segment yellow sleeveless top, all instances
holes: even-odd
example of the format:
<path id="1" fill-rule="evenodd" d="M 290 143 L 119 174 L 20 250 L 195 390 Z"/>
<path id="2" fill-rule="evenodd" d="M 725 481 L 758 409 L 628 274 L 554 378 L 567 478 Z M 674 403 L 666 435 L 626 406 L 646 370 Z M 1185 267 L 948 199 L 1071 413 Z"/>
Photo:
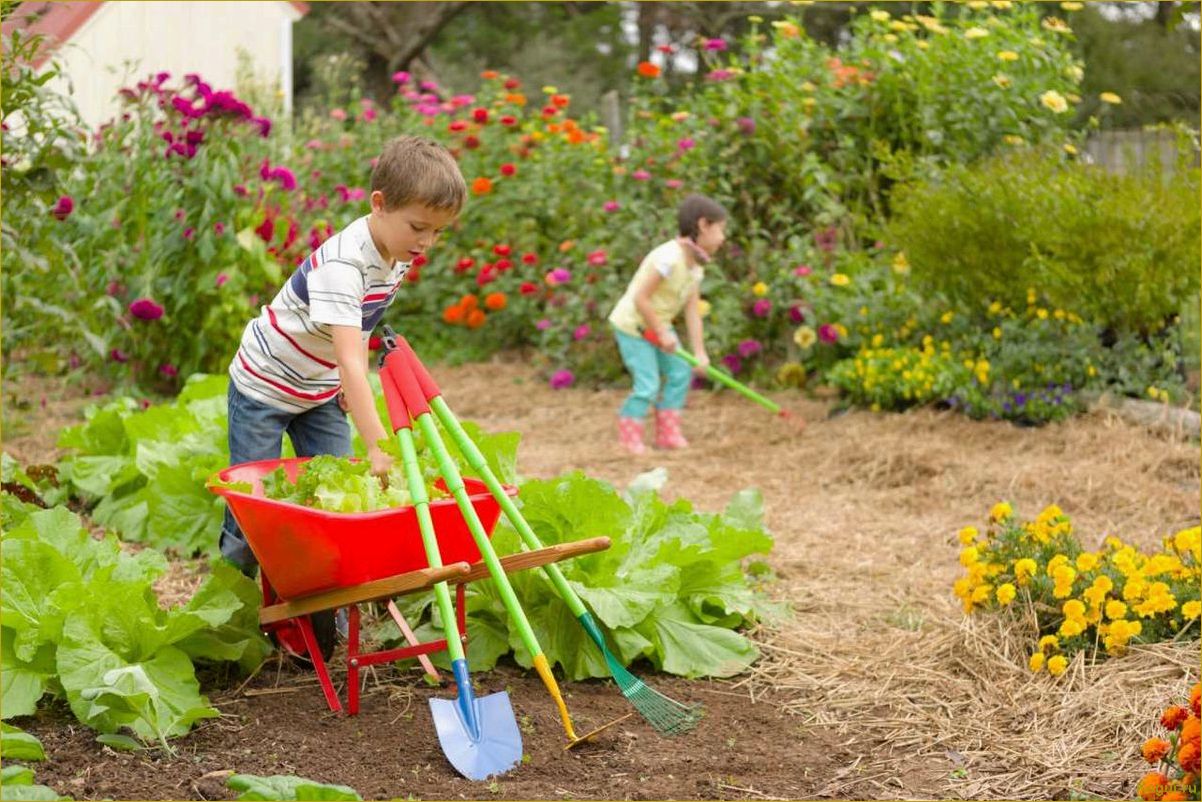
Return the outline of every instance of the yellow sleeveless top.
<path id="1" fill-rule="evenodd" d="M 615 306 L 608 318 L 615 329 L 637 337 L 647 325 L 635 304 L 635 297 L 638 290 L 653 272 L 658 272 L 663 279 L 650 297 L 651 306 L 661 323 L 668 325 L 681 311 L 691 293 L 699 287 L 705 271 L 700 265 L 689 268 L 683 246 L 675 240 L 671 240 L 656 247 L 643 259 L 627 289 Z"/>

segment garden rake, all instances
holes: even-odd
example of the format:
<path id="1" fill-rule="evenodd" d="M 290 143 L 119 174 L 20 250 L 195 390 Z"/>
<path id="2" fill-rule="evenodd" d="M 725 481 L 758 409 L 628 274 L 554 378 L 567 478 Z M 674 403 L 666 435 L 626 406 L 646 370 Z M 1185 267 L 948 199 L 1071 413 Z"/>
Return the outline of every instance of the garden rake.
<path id="1" fill-rule="evenodd" d="M 700 705 L 687 705 L 672 699 L 650 687 L 626 669 L 608 647 L 601 629 L 578 595 L 571 589 L 557 564 L 548 564 L 542 568 L 560 596 L 601 652 L 608 668 L 622 694 L 654 729 L 664 735 L 677 735 L 692 729 L 705 713 Z M 384 327 L 386 347 L 397 349 L 414 375 L 424 397 L 471 466 L 483 480 L 528 549 L 535 550 L 543 548 L 542 544 L 504 489 L 485 459 L 442 397 L 440 389 L 406 340 Z M 587 740 L 591 733 L 578 740 Z"/>

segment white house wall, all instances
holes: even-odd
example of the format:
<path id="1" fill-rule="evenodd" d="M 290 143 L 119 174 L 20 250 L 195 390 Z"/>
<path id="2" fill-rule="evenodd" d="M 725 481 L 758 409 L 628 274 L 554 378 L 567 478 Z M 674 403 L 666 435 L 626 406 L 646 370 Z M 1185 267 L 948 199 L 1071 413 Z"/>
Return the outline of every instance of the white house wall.
<path id="1" fill-rule="evenodd" d="M 108 0 L 55 54 L 74 87 L 73 98 L 85 120 L 93 127 L 113 116 L 117 109 L 116 91 L 160 70 L 170 72 L 176 81 L 189 71 L 200 74 L 215 90 L 236 88 L 239 47 L 252 57 L 256 77 L 276 82 L 280 88 L 291 88 L 291 54 L 283 51 L 291 45 L 290 24 L 301 16 L 291 4 L 277 0 L 228 2 L 140 0 Z M 124 63 L 132 60 L 138 62 L 128 74 Z M 66 86 L 60 77 L 53 85 L 61 91 Z"/>

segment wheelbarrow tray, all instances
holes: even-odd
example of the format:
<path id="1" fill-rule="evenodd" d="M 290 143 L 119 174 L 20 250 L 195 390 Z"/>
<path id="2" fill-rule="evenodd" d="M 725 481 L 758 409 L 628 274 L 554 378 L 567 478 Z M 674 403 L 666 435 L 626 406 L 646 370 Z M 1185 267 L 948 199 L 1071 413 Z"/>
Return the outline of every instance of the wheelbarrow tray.
<path id="1" fill-rule="evenodd" d="M 337 588 L 354 586 L 428 567 L 414 506 L 400 507 L 362 513 L 336 513 L 264 497 L 262 478 L 281 467 L 290 481 L 294 481 L 308 457 L 257 461 L 236 465 L 217 473 L 222 482 L 246 482 L 252 486 L 251 494 L 216 485 L 212 491 L 225 498 L 259 564 L 280 599 L 289 600 Z M 429 507 L 443 563 L 477 563 L 482 559 L 453 497 L 431 501 Z M 482 481 L 464 477 L 465 488 L 485 530 L 490 536 L 500 514 L 500 506 Z M 517 488 L 505 487 L 508 494 L 516 496 Z M 436 485 L 446 491 L 441 479 Z"/>

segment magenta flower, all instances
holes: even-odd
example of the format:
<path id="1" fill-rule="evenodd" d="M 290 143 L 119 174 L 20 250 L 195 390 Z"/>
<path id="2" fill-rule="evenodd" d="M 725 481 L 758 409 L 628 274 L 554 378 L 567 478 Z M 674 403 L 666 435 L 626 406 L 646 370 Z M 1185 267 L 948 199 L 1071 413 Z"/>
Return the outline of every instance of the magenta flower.
<path id="1" fill-rule="evenodd" d="M 570 271 L 565 268 L 559 267 L 548 272 L 546 276 L 546 282 L 552 286 L 557 286 L 568 283 L 572 277 Z"/>
<path id="2" fill-rule="evenodd" d="M 561 389 L 569 387 L 574 383 L 574 374 L 569 370 L 565 369 L 561 369 L 552 374 L 550 381 L 550 386 L 554 389 Z"/>
<path id="3" fill-rule="evenodd" d="M 109 355 L 112 360 L 120 363 L 124 363 L 128 361 L 129 357 L 124 351 L 116 348 L 111 350 Z"/>
<path id="4" fill-rule="evenodd" d="M 573 339 L 578 341 L 588 337 L 591 332 L 591 327 L 587 324 L 582 324 L 576 328 L 573 333 Z"/>
<path id="5" fill-rule="evenodd" d="M 191 240 L 195 233 L 195 229 L 192 227 L 187 227 L 182 233 L 183 238 L 186 240 Z"/>
<path id="6" fill-rule="evenodd" d="M 400 86 L 407 84 L 411 77 L 410 73 L 406 71 L 397 71 L 392 74 L 391 79 L 394 83 Z"/>
<path id="7" fill-rule="evenodd" d="M 172 363 L 164 363 L 159 366 L 159 373 L 165 377 L 172 378 L 178 376 L 178 370 Z"/>
<path id="8" fill-rule="evenodd" d="M 742 368 L 742 360 L 737 354 L 728 354 L 722 357 L 722 361 L 731 373 L 739 373 Z"/>
<path id="9" fill-rule="evenodd" d="M 706 76 L 707 80 L 718 82 L 719 81 L 727 80 L 733 77 L 733 72 L 726 69 L 716 69 L 709 72 Z"/>
<path id="10" fill-rule="evenodd" d="M 839 337 L 838 331 L 833 324 L 827 323 L 821 325 L 818 330 L 818 334 L 819 338 L 823 343 L 832 344 L 838 341 Z"/>
<path id="11" fill-rule="evenodd" d="M 258 133 L 260 137 L 265 138 L 269 136 L 272 129 L 272 122 L 269 118 L 263 117 L 253 117 L 250 122 L 258 128 Z"/>
<path id="12" fill-rule="evenodd" d="M 756 130 L 756 123 L 754 119 L 750 117 L 740 117 L 737 121 L 737 126 L 741 133 L 746 136 L 750 136 L 754 134 Z"/>
<path id="13" fill-rule="evenodd" d="M 705 48 L 708 51 L 720 52 L 726 50 L 728 46 L 726 41 L 721 38 L 711 38 L 706 41 Z"/>
<path id="14" fill-rule="evenodd" d="M 240 197 L 244 197 L 248 196 L 249 192 L 245 185 L 240 184 L 236 184 L 233 188 L 234 194 Z"/>
<path id="15" fill-rule="evenodd" d="M 271 169 L 269 179 L 277 182 L 287 191 L 291 191 L 297 188 L 297 182 L 294 174 L 288 167 L 278 166 Z"/>
<path id="16" fill-rule="evenodd" d="M 603 206 L 604 211 L 608 213 L 612 213 L 618 211 L 620 208 L 620 204 L 615 200 L 609 200 L 604 203 Z"/>
<path id="17" fill-rule="evenodd" d="M 418 88 L 425 92 L 436 92 L 439 88 L 437 83 L 431 80 L 421 81 Z"/>
<path id="18" fill-rule="evenodd" d="M 132 302 L 129 306 L 130 313 L 135 317 L 142 320 L 151 321 L 156 320 L 162 317 L 164 313 L 164 308 L 151 299 L 146 297 L 142 297 Z"/>
<path id="19" fill-rule="evenodd" d="M 607 262 L 607 255 L 605 249 L 598 249 L 588 254 L 586 258 L 589 265 L 594 266 L 604 266 Z"/>
<path id="20" fill-rule="evenodd" d="M 760 299 L 756 300 L 752 306 L 752 312 L 755 317 L 763 318 L 768 317 L 771 312 L 772 306 L 772 302 L 764 297 Z"/>
<path id="21" fill-rule="evenodd" d="M 219 273 L 216 278 L 215 284 L 217 288 L 219 288 L 229 281 L 229 276 L 225 273 Z"/>
<path id="22" fill-rule="evenodd" d="M 544 331 L 550 328 L 553 325 L 549 319 L 544 318 L 541 319 L 535 324 L 537 329 L 540 331 Z"/>
<path id="23" fill-rule="evenodd" d="M 371 107 L 366 107 L 362 109 L 361 117 L 364 122 L 373 122 L 377 117 L 377 112 L 375 108 Z"/>
<path id="24" fill-rule="evenodd" d="M 680 151 L 687 151 L 695 147 L 696 143 L 694 139 L 687 137 L 678 141 L 677 146 Z"/>
<path id="25" fill-rule="evenodd" d="M 348 200 L 353 202 L 363 200 L 366 196 L 366 190 L 360 187 L 350 188 L 348 195 Z"/>
<path id="26" fill-rule="evenodd" d="M 737 347 L 740 356 L 745 359 L 750 357 L 758 353 L 762 350 L 762 345 L 758 340 L 752 339 L 745 339 L 740 342 Z"/>
<path id="27" fill-rule="evenodd" d="M 664 184 L 670 189 L 678 189 L 683 186 L 683 181 L 674 178 L 672 179 L 667 179 Z"/>
<path id="28" fill-rule="evenodd" d="M 330 117 L 336 120 L 341 121 L 345 121 L 347 117 L 346 111 L 340 108 L 335 108 L 330 111 Z"/>
<path id="29" fill-rule="evenodd" d="M 794 268 L 794 274 L 800 277 L 805 277 L 811 275 L 812 269 L 809 265 L 801 264 Z"/>
<path id="30" fill-rule="evenodd" d="M 113 297 L 125 293 L 125 287 L 116 280 L 111 280 L 106 287 L 106 294 Z"/>
<path id="31" fill-rule="evenodd" d="M 795 304 L 789 307 L 789 316 L 792 323 L 797 324 L 804 322 L 805 318 L 804 311 L 800 305 Z"/>
<path id="32" fill-rule="evenodd" d="M 215 222 L 213 228 L 215 236 L 223 236 L 225 229 L 225 225 L 221 222 Z"/>
<path id="33" fill-rule="evenodd" d="M 651 174 L 645 170 L 640 169 L 635 171 L 630 175 L 636 180 L 643 181 L 651 179 Z"/>
<path id="34" fill-rule="evenodd" d="M 64 221 L 72 212 L 74 208 L 74 202 L 72 197 L 68 195 L 63 195 L 58 198 L 54 206 L 52 207 L 51 214 L 59 220 Z"/>
<path id="35" fill-rule="evenodd" d="M 837 229 L 831 226 L 815 232 L 815 243 L 818 248 L 826 252 L 830 252 L 835 249 L 837 242 Z"/>

